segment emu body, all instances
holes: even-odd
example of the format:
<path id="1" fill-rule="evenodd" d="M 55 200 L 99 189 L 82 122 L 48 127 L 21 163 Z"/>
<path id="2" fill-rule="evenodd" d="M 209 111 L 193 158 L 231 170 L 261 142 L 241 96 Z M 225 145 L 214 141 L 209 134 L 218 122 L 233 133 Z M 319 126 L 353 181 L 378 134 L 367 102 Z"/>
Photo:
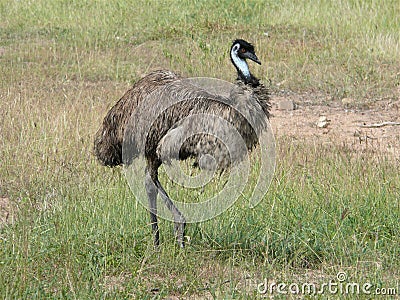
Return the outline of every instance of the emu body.
<path id="1" fill-rule="evenodd" d="M 172 159 L 186 159 L 190 157 L 198 159 L 207 154 L 214 157 L 214 165 L 205 167 L 224 169 L 229 167 L 232 162 L 239 160 L 258 143 L 258 134 L 265 129 L 270 107 L 268 90 L 248 70 L 246 58 L 259 63 L 252 45 L 242 40 L 235 40 L 230 51 L 231 60 L 238 72 L 237 87 L 229 96 L 224 98 L 195 85 L 190 81 L 170 71 L 161 70 L 152 72 L 134 84 L 106 115 L 100 128 L 96 134 L 94 142 L 94 153 L 103 165 L 112 167 L 129 163 L 140 154 L 144 154 L 146 161 L 146 176 L 145 185 L 148 199 L 155 246 L 159 245 L 159 235 L 156 200 L 158 193 L 174 217 L 176 237 L 179 245 L 184 247 L 184 238 L 185 218 L 171 200 L 158 179 L 158 169 L 163 162 Z M 203 115 L 217 116 L 233 126 L 245 142 L 245 148 L 229 152 L 217 136 L 231 137 L 229 132 L 223 130 L 219 121 L 215 118 L 206 122 L 200 121 L 195 122 L 187 121 L 191 117 Z M 146 117 L 154 118 L 148 128 L 144 129 Z M 185 137 L 184 132 L 199 132 L 199 128 L 201 133 Z M 172 150 L 178 143 L 180 147 L 178 152 Z M 207 134 L 208 131 L 219 134 Z M 246 115 L 241 114 L 240 111 L 245 111 Z M 250 96 L 242 97 L 246 93 Z"/>

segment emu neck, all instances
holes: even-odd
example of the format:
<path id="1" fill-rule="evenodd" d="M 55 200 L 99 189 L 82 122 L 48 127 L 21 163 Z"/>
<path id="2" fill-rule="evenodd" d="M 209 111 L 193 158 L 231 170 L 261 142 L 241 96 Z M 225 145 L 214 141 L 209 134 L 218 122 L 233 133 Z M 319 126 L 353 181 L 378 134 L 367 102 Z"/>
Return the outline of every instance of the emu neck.
<path id="1" fill-rule="evenodd" d="M 259 84 L 259 80 L 251 74 L 247 63 L 244 59 L 238 57 L 236 53 L 232 50 L 231 53 L 231 58 L 232 62 L 236 68 L 238 73 L 238 79 L 242 81 L 246 84 L 250 84 L 253 86 L 258 86 Z"/>
<path id="2" fill-rule="evenodd" d="M 239 58 L 236 53 L 232 50 L 231 53 L 231 59 L 238 72 L 239 77 L 248 80 L 250 80 L 251 76 L 249 68 L 247 62 L 243 59 Z"/>

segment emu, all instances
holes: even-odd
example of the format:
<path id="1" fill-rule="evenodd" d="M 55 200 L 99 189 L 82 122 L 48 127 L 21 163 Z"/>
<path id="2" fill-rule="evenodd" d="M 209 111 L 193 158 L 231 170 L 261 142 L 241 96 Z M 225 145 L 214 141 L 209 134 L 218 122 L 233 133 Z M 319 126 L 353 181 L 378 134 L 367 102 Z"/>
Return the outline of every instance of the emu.
<path id="1" fill-rule="evenodd" d="M 184 247 L 184 233 L 186 221 L 184 216 L 174 204 L 161 184 L 158 177 L 158 170 L 162 163 L 171 158 L 172 154 L 160 149 L 176 145 L 179 138 L 185 132 L 199 126 L 207 126 L 218 131 L 221 124 L 209 120 L 203 123 L 184 122 L 185 118 L 198 115 L 207 114 L 219 117 L 228 122 L 236 129 L 245 142 L 246 153 L 230 153 L 219 139 L 214 134 L 200 133 L 192 135 L 180 144 L 180 148 L 174 158 L 181 160 L 194 157 L 198 166 L 202 167 L 201 158 L 208 154 L 214 157 L 214 165 L 210 167 L 203 163 L 203 168 L 222 169 L 228 168 L 233 161 L 239 160 L 258 144 L 258 135 L 260 131 L 265 130 L 265 123 L 270 114 L 269 90 L 250 72 L 246 59 L 253 60 L 256 64 L 261 64 L 255 53 L 254 46 L 241 39 L 236 39 L 230 48 L 230 57 L 238 76 L 236 82 L 237 90 L 225 98 L 209 91 L 204 87 L 197 86 L 171 71 L 161 70 L 152 72 L 135 83 L 110 110 L 104 118 L 102 125 L 95 135 L 94 144 L 94 152 L 102 165 L 112 167 L 130 163 L 132 159 L 140 154 L 138 148 L 142 147 L 146 161 L 145 178 L 145 186 L 148 199 L 150 216 L 155 246 L 159 246 L 159 230 L 157 220 L 157 209 L 156 200 L 158 193 L 174 217 L 174 229 L 176 238 L 180 247 Z M 146 108 L 159 114 L 143 136 L 137 132 L 143 131 L 141 120 L 146 118 Z M 246 117 L 236 109 L 235 104 L 239 106 L 248 113 Z M 124 147 L 128 148 L 128 159 L 123 159 Z M 254 122 L 249 122 L 248 118 L 254 116 Z M 241 97 L 244 93 L 251 97 Z"/>

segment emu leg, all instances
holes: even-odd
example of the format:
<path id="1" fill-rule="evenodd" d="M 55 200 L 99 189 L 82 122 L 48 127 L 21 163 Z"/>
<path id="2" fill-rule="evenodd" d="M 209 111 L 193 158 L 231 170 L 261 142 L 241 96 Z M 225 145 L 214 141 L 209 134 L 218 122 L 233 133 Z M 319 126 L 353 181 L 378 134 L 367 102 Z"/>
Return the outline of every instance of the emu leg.
<path id="1" fill-rule="evenodd" d="M 159 233 L 157 217 L 157 198 L 158 190 L 150 176 L 150 175 L 147 171 L 146 174 L 145 185 L 149 203 L 149 207 L 151 222 L 152 229 L 154 237 L 154 246 L 157 248 L 159 245 Z"/>
<path id="2" fill-rule="evenodd" d="M 178 243 L 181 248 L 184 248 L 184 234 L 186 221 L 183 215 L 174 204 L 162 186 L 157 177 L 154 182 L 154 183 L 158 189 L 159 192 L 161 197 L 164 201 L 167 207 L 171 212 L 173 214 L 175 223 L 174 228 L 175 233 L 177 240 Z"/>

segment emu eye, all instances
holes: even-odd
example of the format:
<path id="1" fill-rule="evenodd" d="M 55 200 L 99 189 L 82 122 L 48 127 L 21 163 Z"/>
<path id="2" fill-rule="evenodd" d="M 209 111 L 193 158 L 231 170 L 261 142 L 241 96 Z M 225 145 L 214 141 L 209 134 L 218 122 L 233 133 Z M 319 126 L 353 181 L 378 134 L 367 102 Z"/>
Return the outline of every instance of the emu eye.
<path id="1" fill-rule="evenodd" d="M 246 53 L 246 49 L 242 48 L 240 50 L 241 53 Z"/>

